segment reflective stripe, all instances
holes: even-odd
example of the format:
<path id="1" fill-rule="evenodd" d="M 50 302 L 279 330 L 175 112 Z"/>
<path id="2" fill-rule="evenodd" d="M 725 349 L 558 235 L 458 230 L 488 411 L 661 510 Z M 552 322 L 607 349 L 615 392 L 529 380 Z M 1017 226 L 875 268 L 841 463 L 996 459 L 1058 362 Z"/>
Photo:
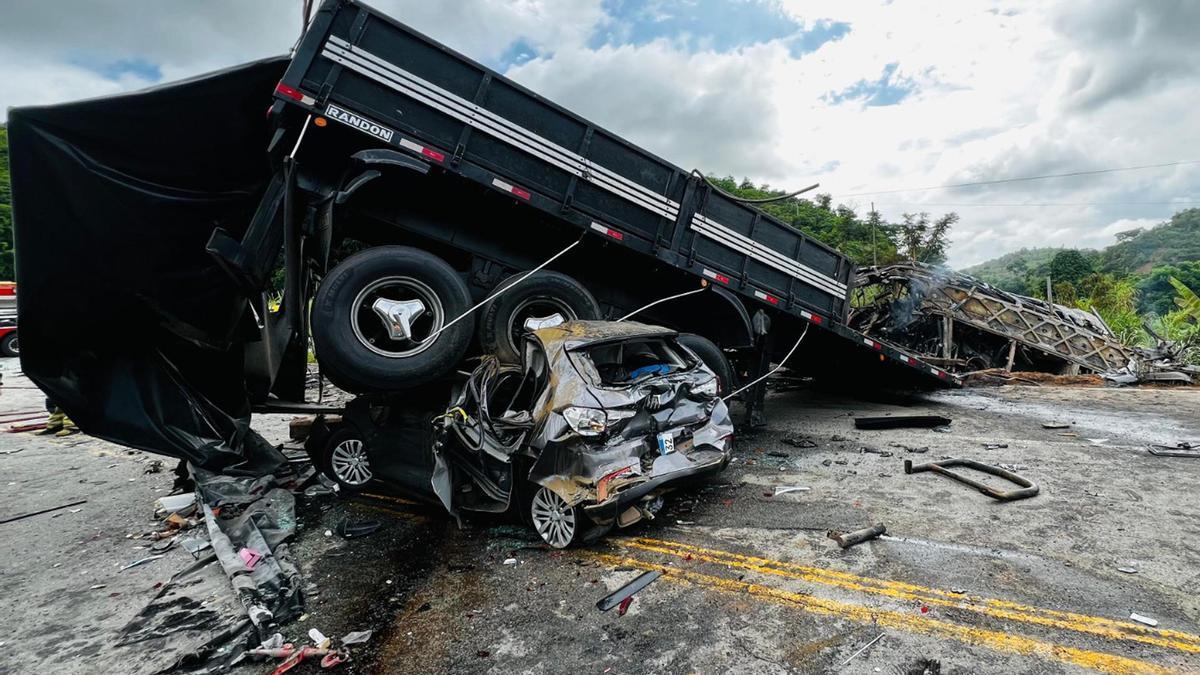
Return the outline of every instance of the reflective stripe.
<path id="1" fill-rule="evenodd" d="M 839 298 L 845 297 L 847 286 L 812 269 L 699 214 L 695 214 L 691 228 L 701 234 L 739 252 L 746 254 L 776 269 L 817 287 L 821 290 Z"/>
<path id="2" fill-rule="evenodd" d="M 679 205 L 668 198 L 604 167 L 600 166 L 497 115 L 336 37 L 331 37 L 322 55 L 352 70 L 386 85 L 410 97 L 527 152 L 563 170 L 606 189 L 664 217 L 674 219 L 678 213 Z"/>
<path id="3" fill-rule="evenodd" d="M 660 216 L 674 220 L 681 206 L 672 200 L 548 140 L 494 113 L 429 82 L 334 35 L 329 39 L 321 55 L 468 125 L 514 146 L 570 174 L 594 184 Z M 692 228 L 709 238 L 839 298 L 845 297 L 846 285 L 697 213 L 693 219 Z"/>

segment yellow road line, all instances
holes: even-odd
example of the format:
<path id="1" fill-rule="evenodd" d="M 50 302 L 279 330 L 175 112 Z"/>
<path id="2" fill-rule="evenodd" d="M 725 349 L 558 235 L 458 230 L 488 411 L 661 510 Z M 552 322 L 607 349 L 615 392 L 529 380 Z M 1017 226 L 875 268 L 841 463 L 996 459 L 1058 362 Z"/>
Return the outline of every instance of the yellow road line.
<path id="1" fill-rule="evenodd" d="M 1152 673 L 1172 673 L 1169 669 L 1142 661 L 1110 654 L 1069 647 L 1012 634 L 955 624 L 931 618 L 894 611 L 872 608 L 816 597 L 757 584 L 718 577 L 636 559 L 599 553 L 582 552 L 582 555 L 613 566 L 628 566 L 646 570 L 658 570 L 664 573 L 663 579 L 730 593 L 745 594 L 800 608 L 808 612 L 915 633 L 950 638 L 999 651 L 1037 657 L 1052 658 L 1083 667 L 1112 674 Z"/>
<path id="2" fill-rule="evenodd" d="M 1151 628 L 1101 617 L 1035 607 L 998 599 L 957 595 L 946 591 L 890 580 L 858 576 L 854 574 L 704 548 L 687 544 L 647 538 L 613 540 L 618 544 L 631 548 L 696 560 L 788 578 L 933 605 L 958 608 L 998 618 L 1091 634 L 1110 639 L 1138 642 L 1193 653 L 1200 653 L 1200 636 L 1179 631 Z"/>

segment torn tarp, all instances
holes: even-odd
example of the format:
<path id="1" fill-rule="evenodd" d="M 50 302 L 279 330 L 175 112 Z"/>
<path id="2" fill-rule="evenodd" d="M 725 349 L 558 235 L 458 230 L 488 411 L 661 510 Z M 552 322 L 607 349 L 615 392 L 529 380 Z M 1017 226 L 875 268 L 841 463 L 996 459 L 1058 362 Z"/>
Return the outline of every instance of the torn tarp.
<path id="1" fill-rule="evenodd" d="M 264 640 L 278 624 L 300 615 L 304 603 L 300 574 L 291 555 L 287 542 L 296 532 L 295 500 L 291 492 L 281 487 L 272 475 L 258 478 L 221 476 L 199 469 L 193 469 L 213 550 L 247 612 L 249 618 Z M 253 551 L 254 564 L 248 565 L 241 551 Z"/>
<path id="2" fill-rule="evenodd" d="M 148 451 L 180 457 L 210 469 L 265 473 L 279 465 L 283 458 L 248 428 L 243 341 L 257 336 L 246 300 L 205 249 L 218 226 L 236 235 L 244 232 L 272 175 L 266 154 L 269 126 L 264 114 L 287 60 L 279 58 L 249 64 L 144 91 L 60 105 L 12 109 L 8 115 L 23 371 L 88 434 Z"/>

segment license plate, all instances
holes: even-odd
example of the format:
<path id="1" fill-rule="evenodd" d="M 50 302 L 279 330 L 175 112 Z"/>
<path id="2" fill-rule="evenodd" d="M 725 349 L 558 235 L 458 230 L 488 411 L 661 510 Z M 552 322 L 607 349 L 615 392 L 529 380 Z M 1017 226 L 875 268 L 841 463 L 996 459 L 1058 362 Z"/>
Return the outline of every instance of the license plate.
<path id="1" fill-rule="evenodd" d="M 657 442 L 660 455 L 666 455 L 675 451 L 675 444 L 673 434 L 669 432 L 666 432 L 657 434 Z"/>

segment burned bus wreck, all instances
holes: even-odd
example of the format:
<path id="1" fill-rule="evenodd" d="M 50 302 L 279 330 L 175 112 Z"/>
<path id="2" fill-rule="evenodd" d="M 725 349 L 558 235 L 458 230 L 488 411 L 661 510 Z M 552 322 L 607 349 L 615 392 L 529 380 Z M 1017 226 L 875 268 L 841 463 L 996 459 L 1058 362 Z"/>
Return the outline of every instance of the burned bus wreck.
<path id="1" fill-rule="evenodd" d="M 924 360 L 958 373 L 1000 368 L 1064 374 L 1097 373 L 1124 384 L 1140 381 L 1169 381 L 1190 382 L 1197 373 L 1196 367 L 1184 364 L 1190 345 L 1162 342 L 1152 349 L 1124 345 L 1097 313 L 1003 291 L 969 275 L 917 263 L 903 263 L 859 270 L 849 325 L 867 335 L 904 345 Z"/>

